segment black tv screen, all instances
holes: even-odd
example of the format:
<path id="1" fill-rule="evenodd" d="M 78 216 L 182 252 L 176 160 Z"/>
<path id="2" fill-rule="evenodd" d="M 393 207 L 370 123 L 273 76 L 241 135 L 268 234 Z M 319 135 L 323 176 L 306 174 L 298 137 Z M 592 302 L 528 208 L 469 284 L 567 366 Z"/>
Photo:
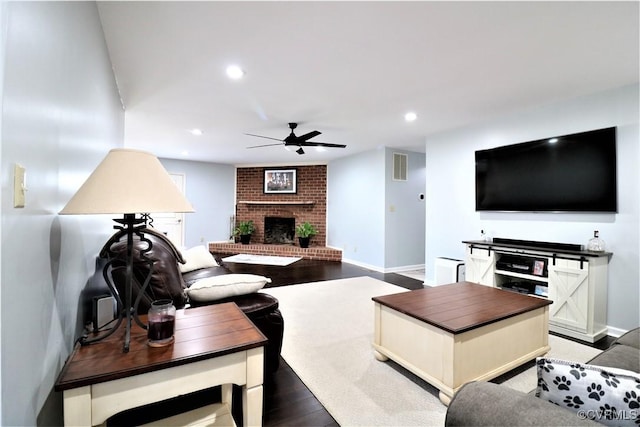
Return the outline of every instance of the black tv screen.
<path id="1" fill-rule="evenodd" d="M 475 151 L 476 179 L 476 211 L 514 211 L 545 212 L 555 211 L 578 212 L 617 212 L 616 127 L 560 136 L 484 150 Z"/>

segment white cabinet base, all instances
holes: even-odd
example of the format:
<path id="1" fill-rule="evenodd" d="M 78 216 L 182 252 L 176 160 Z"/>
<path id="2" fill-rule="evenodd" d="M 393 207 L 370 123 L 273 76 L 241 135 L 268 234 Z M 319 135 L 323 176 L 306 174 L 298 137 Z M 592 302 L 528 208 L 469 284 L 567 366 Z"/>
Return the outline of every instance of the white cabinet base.
<path id="1" fill-rule="evenodd" d="M 548 288 L 548 298 L 554 302 L 549 308 L 549 330 L 570 337 L 592 343 L 607 335 L 606 317 L 607 313 L 607 300 L 608 264 L 611 253 L 601 253 L 562 249 L 545 248 L 480 241 L 466 241 L 466 280 L 488 286 L 499 287 L 517 282 L 523 282 Z M 502 256 L 519 257 L 525 261 L 542 260 L 546 261 L 546 274 L 542 275 L 516 269 L 506 270 L 497 266 Z"/>
<path id="2" fill-rule="evenodd" d="M 574 331 L 565 327 L 555 325 L 550 322 L 549 325 L 549 331 L 580 340 L 591 343 L 594 343 L 608 335 L 608 328 L 606 327 L 592 333 L 587 333 Z"/>

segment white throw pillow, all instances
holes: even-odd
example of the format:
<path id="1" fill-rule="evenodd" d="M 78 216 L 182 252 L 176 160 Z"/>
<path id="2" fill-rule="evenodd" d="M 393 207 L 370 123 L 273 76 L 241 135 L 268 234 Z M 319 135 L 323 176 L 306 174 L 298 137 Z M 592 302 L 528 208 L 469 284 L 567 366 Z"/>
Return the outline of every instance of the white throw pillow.
<path id="1" fill-rule="evenodd" d="M 579 418 L 594 420 L 602 424 L 613 426 L 637 426 L 640 415 L 640 374 L 631 371 L 546 358 L 537 358 L 538 385 L 536 391 L 536 396 L 575 412 Z"/>
<path id="2" fill-rule="evenodd" d="M 262 289 L 267 283 L 271 283 L 271 279 L 263 276 L 248 274 L 227 274 L 198 280 L 185 290 L 189 298 L 194 301 L 202 302 L 213 301 L 224 298 L 252 293 Z"/>
<path id="3" fill-rule="evenodd" d="M 199 245 L 182 252 L 182 256 L 186 262 L 185 264 L 178 263 L 181 273 L 185 273 L 199 269 L 211 267 L 217 267 L 218 265 L 212 254 L 208 250 L 205 246 Z"/>

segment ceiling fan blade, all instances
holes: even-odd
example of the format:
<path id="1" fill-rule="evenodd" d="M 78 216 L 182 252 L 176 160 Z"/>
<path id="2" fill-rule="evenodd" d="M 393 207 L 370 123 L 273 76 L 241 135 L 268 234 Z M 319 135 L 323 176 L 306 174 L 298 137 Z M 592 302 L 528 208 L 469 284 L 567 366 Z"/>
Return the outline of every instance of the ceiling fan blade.
<path id="1" fill-rule="evenodd" d="M 321 134 L 321 132 L 320 132 L 316 130 L 313 131 L 300 136 L 296 137 L 296 142 L 304 142 L 312 138 Z"/>
<path id="2" fill-rule="evenodd" d="M 296 151 L 300 155 L 305 153 L 302 147 L 305 146 L 314 146 L 338 148 L 345 148 L 347 145 L 318 142 L 312 142 L 308 140 L 322 134 L 321 132 L 316 130 L 312 131 L 300 136 L 296 136 L 293 130 L 297 128 L 297 123 L 289 123 L 290 133 L 286 138 L 281 139 L 255 134 L 245 133 L 245 135 L 278 141 L 281 143 L 275 144 L 266 144 L 247 147 L 248 148 L 253 148 L 273 146 L 281 145 L 283 143 L 285 147 L 298 147 Z"/>
<path id="3" fill-rule="evenodd" d="M 262 147 L 275 146 L 282 145 L 282 143 L 277 143 L 273 144 L 269 144 L 259 145 L 247 147 L 245 148 L 257 148 Z"/>
<path id="4" fill-rule="evenodd" d="M 266 136 L 259 135 L 253 134 L 245 133 L 245 135 L 257 137 L 268 139 L 279 141 L 283 141 L 282 139 L 274 138 Z"/>
<path id="5" fill-rule="evenodd" d="M 346 145 L 342 144 L 325 143 L 319 142 L 304 142 L 299 144 L 301 146 L 318 146 L 334 148 L 346 148 Z"/>

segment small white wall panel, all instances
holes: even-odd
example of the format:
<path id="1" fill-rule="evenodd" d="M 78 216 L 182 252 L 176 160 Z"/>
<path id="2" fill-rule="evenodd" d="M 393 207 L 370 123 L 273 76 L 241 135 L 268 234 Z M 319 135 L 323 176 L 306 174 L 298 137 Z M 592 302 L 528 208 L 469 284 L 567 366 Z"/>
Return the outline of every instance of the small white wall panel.
<path id="1" fill-rule="evenodd" d="M 463 260 L 454 259 L 441 257 L 436 259 L 435 264 L 435 277 L 434 286 L 459 282 L 465 280 L 465 264 Z"/>

